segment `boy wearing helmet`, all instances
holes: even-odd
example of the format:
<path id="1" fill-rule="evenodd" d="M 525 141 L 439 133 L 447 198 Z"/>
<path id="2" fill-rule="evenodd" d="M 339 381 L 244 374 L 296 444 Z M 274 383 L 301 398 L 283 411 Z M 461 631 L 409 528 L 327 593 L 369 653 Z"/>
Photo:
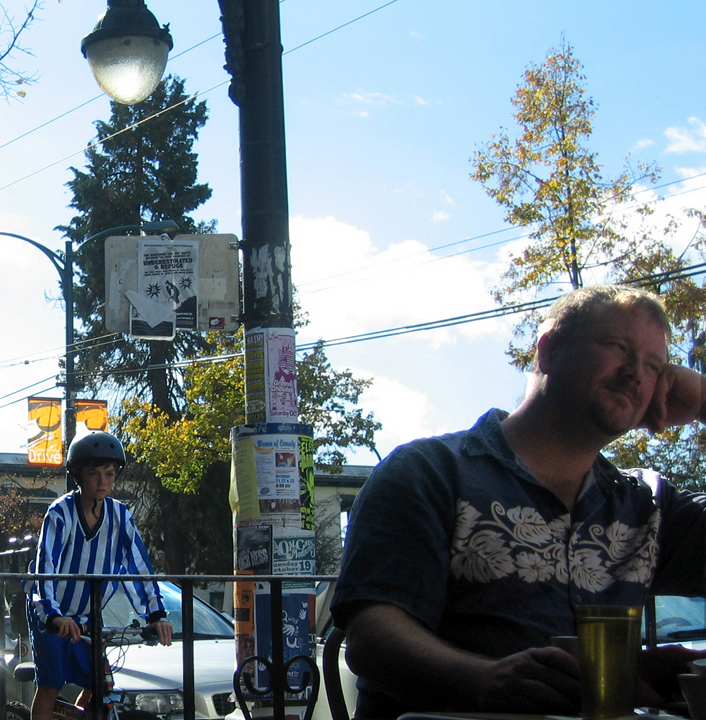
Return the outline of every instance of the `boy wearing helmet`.
<path id="1" fill-rule="evenodd" d="M 132 517 L 126 506 L 110 497 L 114 482 L 126 462 L 124 450 L 118 439 L 107 433 L 95 432 L 72 441 L 66 461 L 68 475 L 76 482 L 78 489 L 56 500 L 48 509 L 44 519 L 37 550 L 30 572 L 53 574 L 153 574 L 153 569 Z M 76 703 L 84 708 L 91 698 L 90 645 L 80 642 L 81 626 L 89 621 L 90 597 L 87 584 L 81 581 L 35 582 L 28 587 L 28 614 L 36 671 L 36 691 L 32 706 L 32 720 L 50 720 L 54 702 L 65 683 L 72 682 L 84 688 Z M 171 644 L 172 626 L 163 620 L 166 616 L 157 582 L 124 582 L 124 588 L 132 604 L 155 629 L 161 645 Z M 102 606 L 106 604 L 121 584 L 116 581 L 103 583 Z"/>

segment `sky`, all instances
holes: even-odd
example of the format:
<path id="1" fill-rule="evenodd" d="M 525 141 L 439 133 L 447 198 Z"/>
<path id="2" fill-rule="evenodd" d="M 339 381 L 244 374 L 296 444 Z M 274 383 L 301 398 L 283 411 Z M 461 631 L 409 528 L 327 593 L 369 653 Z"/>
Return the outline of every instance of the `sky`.
<path id="1" fill-rule="evenodd" d="M 616 177 L 626 160 L 653 162 L 662 169 L 658 188 L 642 194 L 662 197 L 654 222 L 706 204 L 706 128 L 703 85 L 706 72 L 703 5 L 694 1 L 622 0 L 584 2 L 497 0 L 284 0 L 280 3 L 293 283 L 311 323 L 298 334 L 299 345 L 428 322 L 494 309 L 491 293 L 527 231 L 507 226 L 500 209 L 469 176 L 472 153 L 503 127 L 514 134 L 511 100 L 528 64 L 541 64 L 548 50 L 566 40 L 584 67 L 586 86 L 597 107 L 590 149 L 598 153 L 606 177 Z M 10 63 L 36 80 L 22 87 L 26 97 L 0 101 L 0 231 L 26 236 L 60 253 L 65 241 L 56 227 L 71 220 L 70 167 L 84 168 L 83 150 L 95 137 L 94 121 L 110 118 L 109 100 L 101 94 L 80 51 L 80 43 L 105 8 L 104 0 L 46 0 L 21 44 L 29 53 L 16 53 Z M 467 428 L 491 406 L 512 410 L 523 396 L 525 377 L 509 365 L 505 352 L 511 334 L 512 318 L 453 325 L 445 328 L 329 347 L 328 355 L 334 367 L 374 381 L 360 401 L 384 426 L 376 438 L 381 455 L 414 438 Z M 54 382 L 63 350 L 65 318 L 55 269 L 36 247 L 2 235 L 0 327 L 0 452 L 24 452 L 27 438 L 26 399 L 31 394 L 62 397 Z M 208 102 L 209 118 L 198 139 L 199 181 L 209 183 L 214 196 L 195 213 L 196 219 L 217 219 L 219 232 L 241 234 L 237 109 L 228 98 L 218 0 L 150 0 L 146 3 L 161 24 L 169 23 L 174 45 L 167 71 L 185 80 L 187 91 Z M 675 242 L 685 247 L 698 226 L 686 219 Z M 5 0 L 2 4 L 17 21 L 23 16 L 25 2 Z M 366 451 L 349 455 L 350 463 L 374 463 L 376 456 Z"/>

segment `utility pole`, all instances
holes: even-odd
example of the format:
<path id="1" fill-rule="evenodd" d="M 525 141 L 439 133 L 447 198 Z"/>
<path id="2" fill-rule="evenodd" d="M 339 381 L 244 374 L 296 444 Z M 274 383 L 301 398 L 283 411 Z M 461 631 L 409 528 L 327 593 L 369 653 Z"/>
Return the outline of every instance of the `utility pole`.
<path id="1" fill-rule="evenodd" d="M 226 68 L 233 77 L 228 94 L 240 110 L 240 140 L 241 190 L 244 266 L 244 324 L 246 330 L 251 327 L 273 327 L 292 328 L 293 322 L 284 119 L 279 8 L 278 0 L 219 0 L 226 44 Z"/>
<path id="2" fill-rule="evenodd" d="M 219 0 L 226 47 L 226 68 L 233 78 L 228 93 L 240 112 L 240 141 L 245 361 L 245 397 L 246 425 L 232 430 L 235 474 L 231 481 L 238 499 L 234 504 L 235 573 L 254 572 L 247 559 L 249 547 L 267 547 L 268 561 L 254 569 L 255 574 L 314 575 L 313 439 L 311 427 L 298 423 L 297 393 L 291 273 L 279 0 Z M 235 602 L 237 648 L 255 647 L 257 657 L 273 658 L 269 681 L 273 690 L 271 711 L 275 718 L 284 718 L 285 657 L 313 655 L 309 640 L 314 630 L 305 624 L 314 616 L 315 589 L 288 592 L 238 581 Z M 275 627 L 275 614 L 296 625 L 296 646 L 284 650 L 282 635 L 271 631 L 271 649 L 266 648 L 267 626 Z M 256 663 L 255 688 L 268 685 Z M 256 501 L 239 501 L 256 484 Z M 240 673 L 248 654 L 239 650 L 237 660 Z"/>

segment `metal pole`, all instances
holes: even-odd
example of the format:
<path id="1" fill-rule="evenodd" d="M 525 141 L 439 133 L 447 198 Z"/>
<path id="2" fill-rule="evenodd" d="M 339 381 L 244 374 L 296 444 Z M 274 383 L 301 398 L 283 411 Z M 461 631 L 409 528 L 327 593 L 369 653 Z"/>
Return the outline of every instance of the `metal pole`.
<path id="1" fill-rule="evenodd" d="M 184 720 L 194 720 L 195 716 L 194 644 L 193 621 L 193 582 L 189 580 L 184 580 L 181 587 L 182 593 L 182 647 L 183 661 L 184 705 L 183 716 Z"/>
<path id="2" fill-rule="evenodd" d="M 6 639 L 9 635 L 4 609 L 6 600 L 6 585 L 4 579 L 0 581 L 0 599 L 3 605 L 2 620 L 2 660 L 0 664 L 0 717 L 5 718 L 6 714 L 7 690 L 7 676 L 10 671 L 8 664 L 9 650 L 6 643 Z M 17 641 L 18 656 L 19 658 L 20 642 L 19 637 Z"/>
<path id="3" fill-rule="evenodd" d="M 105 679 L 103 655 L 102 630 L 102 580 L 93 579 L 89 581 L 90 595 L 90 619 L 92 686 L 92 692 L 90 706 L 94 713 L 93 717 L 102 720 L 104 706 L 103 702 L 104 684 Z"/>
<path id="4" fill-rule="evenodd" d="M 279 0 L 219 0 L 226 43 L 227 70 L 234 76 L 229 91 L 231 99 L 240 107 L 240 140 L 241 190 L 244 267 L 243 273 L 245 329 L 256 327 L 292 328 L 293 322 L 285 142 L 285 133 L 279 9 Z"/>
<path id="5" fill-rule="evenodd" d="M 286 679 L 284 669 L 284 647 L 282 627 L 282 612 L 283 608 L 282 581 L 273 581 L 270 584 L 271 604 L 272 660 L 272 676 L 270 681 L 273 692 L 273 717 L 277 720 L 285 720 L 285 687 Z"/>
<path id="6" fill-rule="evenodd" d="M 62 283 L 66 316 L 65 339 L 65 439 L 64 449 L 66 454 L 76 432 L 76 419 L 75 402 L 76 394 L 75 363 L 74 330 L 74 303 L 73 270 L 74 253 L 71 239 L 67 239 L 65 243 L 65 250 Z M 73 483 L 67 472 L 66 487 L 67 492 L 71 492 L 73 488 Z"/>

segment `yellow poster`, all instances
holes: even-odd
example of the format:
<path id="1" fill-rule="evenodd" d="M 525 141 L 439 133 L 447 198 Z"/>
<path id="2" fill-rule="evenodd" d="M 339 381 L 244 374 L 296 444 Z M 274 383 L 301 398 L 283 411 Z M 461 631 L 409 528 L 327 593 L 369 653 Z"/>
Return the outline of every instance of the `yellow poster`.
<path id="1" fill-rule="evenodd" d="M 61 399 L 33 397 L 28 399 L 29 426 L 27 455 L 29 464 L 38 465 L 61 466 L 63 462 L 61 409 Z"/>
<path id="2" fill-rule="evenodd" d="M 76 414 L 76 435 L 79 436 L 95 431 L 99 431 L 106 432 L 108 427 L 108 410 L 106 401 L 96 400 L 75 400 Z"/>
<path id="3" fill-rule="evenodd" d="M 252 438 L 247 437 L 234 443 L 231 464 L 231 480 L 229 496 L 231 510 L 238 521 L 260 517 L 256 468 Z"/>

